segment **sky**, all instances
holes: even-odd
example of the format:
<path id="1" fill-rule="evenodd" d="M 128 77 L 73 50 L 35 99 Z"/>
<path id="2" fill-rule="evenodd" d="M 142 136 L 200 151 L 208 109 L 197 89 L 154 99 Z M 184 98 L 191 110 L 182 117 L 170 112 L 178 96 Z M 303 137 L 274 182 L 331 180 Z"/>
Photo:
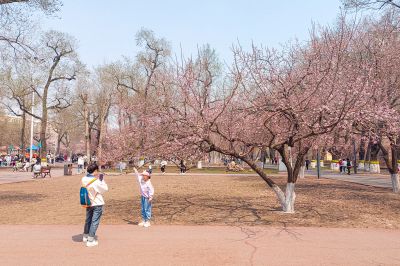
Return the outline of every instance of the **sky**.
<path id="1" fill-rule="evenodd" d="M 340 0 L 246 0 L 203 0 L 199 1 L 181 0 L 155 0 L 151 1 L 123 0 L 63 0 L 63 6 L 57 16 L 43 19 L 42 26 L 45 30 L 52 29 L 68 33 L 78 40 L 78 51 L 82 62 L 90 68 L 100 64 L 112 62 L 126 56 L 133 58 L 139 49 L 136 45 L 135 35 L 140 29 L 145 28 L 154 31 L 156 36 L 165 38 L 172 45 L 173 53 L 180 54 L 181 48 L 185 56 L 195 55 L 199 46 L 208 44 L 215 49 L 222 62 L 228 63 L 232 61 L 232 55 L 231 46 L 239 42 L 245 49 L 250 47 L 252 43 L 272 47 L 276 47 L 296 38 L 300 40 L 306 40 L 312 23 L 326 25 L 334 22 L 340 10 Z"/>

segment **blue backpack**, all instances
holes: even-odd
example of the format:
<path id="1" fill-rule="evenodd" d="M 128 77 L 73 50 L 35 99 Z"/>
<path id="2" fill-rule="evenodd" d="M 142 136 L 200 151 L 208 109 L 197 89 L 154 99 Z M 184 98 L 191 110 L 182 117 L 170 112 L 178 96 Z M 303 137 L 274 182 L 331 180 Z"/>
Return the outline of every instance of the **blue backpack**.
<path id="1" fill-rule="evenodd" d="M 91 202 L 89 196 L 89 194 L 87 188 L 88 186 L 97 180 L 97 178 L 93 178 L 86 186 L 82 186 L 80 189 L 80 203 L 82 207 L 86 208 L 91 207 Z"/>

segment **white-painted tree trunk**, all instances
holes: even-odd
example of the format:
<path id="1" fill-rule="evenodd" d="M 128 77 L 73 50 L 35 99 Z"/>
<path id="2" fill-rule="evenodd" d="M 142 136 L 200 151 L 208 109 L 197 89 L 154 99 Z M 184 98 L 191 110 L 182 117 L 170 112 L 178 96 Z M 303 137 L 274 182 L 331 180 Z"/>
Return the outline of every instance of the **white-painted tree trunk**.
<path id="1" fill-rule="evenodd" d="M 286 196 L 285 207 L 284 212 L 289 213 L 294 213 L 294 204 L 296 196 L 294 191 L 295 185 L 294 183 L 287 183 L 286 190 Z"/>
<path id="2" fill-rule="evenodd" d="M 282 158 L 279 158 L 278 171 L 287 172 L 287 168 L 286 166 L 281 159 Z"/>
<path id="3" fill-rule="evenodd" d="M 366 162 L 364 162 L 364 171 L 369 172 L 370 172 L 370 163 Z"/>
<path id="4" fill-rule="evenodd" d="M 397 174 L 391 174 L 391 178 L 392 184 L 393 192 L 398 193 L 399 193 L 400 189 L 400 184 L 399 175 Z"/>
<path id="5" fill-rule="evenodd" d="M 302 179 L 305 178 L 305 166 L 301 166 L 300 169 L 299 177 Z"/>
<path id="6" fill-rule="evenodd" d="M 198 169 L 202 169 L 202 161 L 198 161 L 197 163 L 197 167 Z"/>
<path id="7" fill-rule="evenodd" d="M 373 173 L 380 173 L 380 165 L 378 164 L 372 164 L 371 162 L 370 167 L 370 172 Z"/>
<path id="8" fill-rule="evenodd" d="M 294 191 L 295 185 L 294 183 L 287 183 L 286 190 L 286 194 L 284 194 L 282 190 L 276 185 L 275 184 L 272 188 L 276 194 L 279 201 L 282 207 L 283 212 L 288 213 L 294 213 L 294 205 L 296 196 Z"/>

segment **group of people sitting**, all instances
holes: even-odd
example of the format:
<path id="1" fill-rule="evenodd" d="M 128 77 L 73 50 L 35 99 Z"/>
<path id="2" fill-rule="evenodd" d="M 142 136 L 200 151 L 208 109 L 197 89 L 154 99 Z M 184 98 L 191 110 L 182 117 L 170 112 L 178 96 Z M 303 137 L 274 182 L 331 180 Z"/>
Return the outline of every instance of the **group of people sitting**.
<path id="1" fill-rule="evenodd" d="M 41 161 L 40 158 L 35 158 L 36 157 L 32 158 L 32 160 L 27 159 L 27 160 L 17 160 L 13 167 L 13 171 L 23 171 L 27 172 L 29 171 L 33 172 L 34 168 L 34 167 L 38 162 L 40 166 Z"/>
<path id="2" fill-rule="evenodd" d="M 231 162 L 227 164 L 227 171 L 236 171 L 234 172 L 242 171 L 245 169 L 242 167 L 234 161 L 231 161 Z"/>

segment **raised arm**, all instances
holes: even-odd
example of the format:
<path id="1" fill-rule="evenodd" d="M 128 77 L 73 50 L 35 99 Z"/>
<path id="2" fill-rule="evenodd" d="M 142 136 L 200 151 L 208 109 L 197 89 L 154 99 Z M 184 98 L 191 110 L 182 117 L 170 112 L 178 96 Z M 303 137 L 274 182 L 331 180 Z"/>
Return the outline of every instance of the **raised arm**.
<path id="1" fill-rule="evenodd" d="M 136 175 L 138 181 L 140 182 L 140 176 L 138 171 L 135 167 L 133 168 Z"/>
<path id="2" fill-rule="evenodd" d="M 103 194 L 103 193 L 108 191 L 108 186 L 104 180 L 100 181 L 101 180 L 97 180 L 95 183 L 94 189 L 95 189 L 97 193 Z"/>

